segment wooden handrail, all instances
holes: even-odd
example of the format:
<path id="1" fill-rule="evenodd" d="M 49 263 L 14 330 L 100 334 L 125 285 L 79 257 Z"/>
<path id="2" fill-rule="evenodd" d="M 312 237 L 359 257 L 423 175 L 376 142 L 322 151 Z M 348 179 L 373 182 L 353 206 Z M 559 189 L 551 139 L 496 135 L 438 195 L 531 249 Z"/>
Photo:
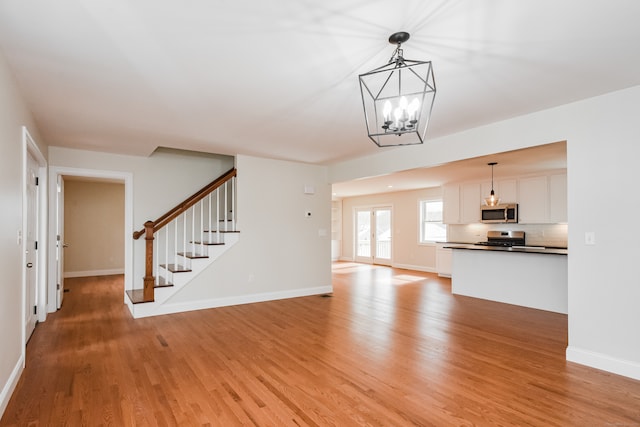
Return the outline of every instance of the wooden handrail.
<path id="1" fill-rule="evenodd" d="M 137 240 L 143 235 L 145 236 L 145 275 L 143 279 L 143 298 L 145 302 L 150 302 L 154 301 L 154 294 L 155 278 L 153 272 L 154 247 L 153 249 L 154 234 L 163 227 L 182 214 L 212 192 L 237 175 L 236 169 L 232 168 L 209 184 L 201 189 L 167 212 L 154 221 L 148 221 L 144 223 L 144 228 L 133 233 L 133 238 Z"/>
<path id="2" fill-rule="evenodd" d="M 153 226 L 152 229 L 154 234 L 159 230 L 205 197 L 226 182 L 237 175 L 237 170 L 234 167 L 195 193 L 173 208 L 152 222 Z M 147 234 L 148 224 L 152 221 L 147 221 L 144 228 L 133 233 L 133 238 L 137 240 L 143 235 Z"/>

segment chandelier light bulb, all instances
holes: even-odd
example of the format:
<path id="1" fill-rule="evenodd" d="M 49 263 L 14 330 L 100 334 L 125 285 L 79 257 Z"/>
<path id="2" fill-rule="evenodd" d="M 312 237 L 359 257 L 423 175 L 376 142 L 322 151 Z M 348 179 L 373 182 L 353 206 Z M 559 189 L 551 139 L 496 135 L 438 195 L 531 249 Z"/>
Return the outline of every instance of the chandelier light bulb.
<path id="1" fill-rule="evenodd" d="M 383 110 L 383 114 L 385 125 L 387 126 L 392 123 L 391 122 L 391 113 L 393 108 L 391 102 L 387 100 L 384 105 Z"/>
<path id="2" fill-rule="evenodd" d="M 399 108 L 402 110 L 406 110 L 408 105 L 408 102 L 405 96 L 402 96 L 400 99 L 399 104 Z"/>
<path id="3" fill-rule="evenodd" d="M 415 98 L 414 98 L 410 104 L 408 106 L 408 113 L 409 119 L 412 125 L 413 125 L 417 122 L 417 118 L 420 107 L 419 99 Z"/>

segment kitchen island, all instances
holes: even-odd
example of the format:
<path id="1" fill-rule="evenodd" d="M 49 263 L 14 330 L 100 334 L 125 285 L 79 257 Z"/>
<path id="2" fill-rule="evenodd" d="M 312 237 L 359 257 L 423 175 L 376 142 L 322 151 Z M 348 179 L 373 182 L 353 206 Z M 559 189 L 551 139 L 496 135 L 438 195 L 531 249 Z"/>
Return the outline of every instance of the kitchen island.
<path id="1" fill-rule="evenodd" d="M 568 309 L 567 249 L 519 246 L 509 247 L 493 247 L 468 244 L 455 244 L 444 246 L 453 250 L 452 261 L 452 293 L 566 314 Z"/>

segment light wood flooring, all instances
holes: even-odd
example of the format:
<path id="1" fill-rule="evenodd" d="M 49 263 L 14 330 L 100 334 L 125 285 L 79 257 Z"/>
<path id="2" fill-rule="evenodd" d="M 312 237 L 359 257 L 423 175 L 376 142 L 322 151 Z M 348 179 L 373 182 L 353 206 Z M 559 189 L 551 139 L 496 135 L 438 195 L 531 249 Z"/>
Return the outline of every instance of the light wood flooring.
<path id="1" fill-rule="evenodd" d="M 450 281 L 430 273 L 338 262 L 333 267 L 333 296 L 315 296 L 206 310 L 134 320 L 123 303 L 121 275 L 68 280 L 63 308 L 38 326 L 27 347 L 26 368 L 2 418 L 0 426 L 109 426 L 199 426 L 459 426 L 471 425 L 598 426 L 640 426 L 640 382 L 566 362 L 567 316 L 450 294 Z"/>

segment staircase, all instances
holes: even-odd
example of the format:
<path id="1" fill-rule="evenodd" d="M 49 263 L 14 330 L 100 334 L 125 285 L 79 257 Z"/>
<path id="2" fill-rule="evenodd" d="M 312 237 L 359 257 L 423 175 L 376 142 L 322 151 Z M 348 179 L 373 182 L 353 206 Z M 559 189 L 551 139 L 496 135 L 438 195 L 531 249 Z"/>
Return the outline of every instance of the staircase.
<path id="1" fill-rule="evenodd" d="M 145 275 L 142 289 L 126 290 L 130 309 L 134 317 L 144 317 L 163 313 L 162 305 L 173 295 L 234 245 L 239 240 L 239 233 L 236 227 L 236 170 L 232 169 L 221 176 L 154 221 L 147 221 L 142 229 L 133 233 L 133 238 L 137 240 L 144 235 L 145 243 Z"/>

